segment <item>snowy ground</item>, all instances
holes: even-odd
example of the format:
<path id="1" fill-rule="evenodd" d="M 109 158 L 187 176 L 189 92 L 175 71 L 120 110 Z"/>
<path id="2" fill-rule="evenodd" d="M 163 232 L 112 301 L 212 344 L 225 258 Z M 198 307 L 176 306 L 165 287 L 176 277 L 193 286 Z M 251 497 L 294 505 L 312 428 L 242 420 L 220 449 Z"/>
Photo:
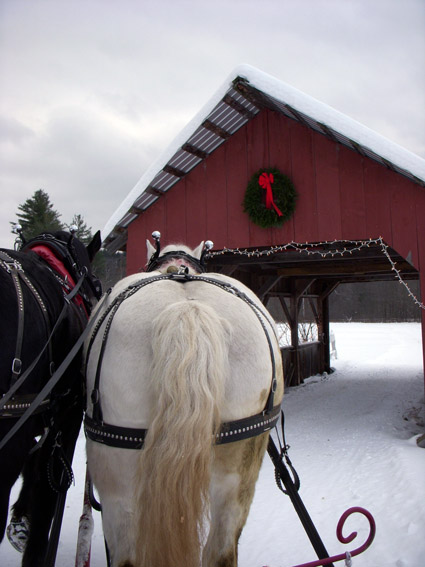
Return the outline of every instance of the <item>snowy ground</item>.
<path id="1" fill-rule="evenodd" d="M 415 323 L 387 324 L 331 324 L 335 335 L 338 359 L 331 361 L 337 372 L 327 376 L 312 377 L 302 386 L 288 390 L 284 402 L 287 442 L 291 445 L 290 456 L 301 478 L 301 495 L 329 552 L 336 555 L 347 548 L 336 540 L 335 529 L 340 515 L 350 506 L 361 506 L 368 509 L 375 517 L 377 528 L 376 538 L 370 549 L 353 560 L 353 567 L 424 567 L 425 560 L 425 449 L 417 447 L 416 440 L 424 431 L 424 391 L 420 325 Z M 239 567 L 288 567 L 315 560 L 315 555 L 288 498 L 275 487 L 271 461 L 266 457 L 247 524 L 240 541 Z M 69 567 L 74 565 L 78 520 L 81 513 L 85 469 L 84 438 L 80 436 L 74 467 L 76 482 L 69 493 L 57 563 L 57 567 Z M 105 567 L 105 562 L 100 517 L 95 511 L 95 531 L 92 544 L 92 567 Z M 358 548 L 368 536 L 367 522 L 357 514 L 347 525 L 345 534 L 358 530 L 358 538 L 347 546 L 348 550 Z M 0 549 L 0 566 L 5 567 L 19 566 L 20 555 L 5 541 Z"/>

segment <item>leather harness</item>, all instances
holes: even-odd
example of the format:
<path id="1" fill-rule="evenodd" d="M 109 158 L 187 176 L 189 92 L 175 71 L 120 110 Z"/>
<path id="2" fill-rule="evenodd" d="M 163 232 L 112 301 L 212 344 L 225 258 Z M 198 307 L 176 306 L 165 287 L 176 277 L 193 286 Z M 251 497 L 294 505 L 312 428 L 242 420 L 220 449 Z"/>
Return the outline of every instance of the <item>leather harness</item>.
<path id="1" fill-rule="evenodd" d="M 39 293 L 25 273 L 21 264 L 18 260 L 12 257 L 4 251 L 0 249 L 0 266 L 10 274 L 15 288 L 17 298 L 18 310 L 18 323 L 17 338 L 15 350 L 15 355 L 12 364 L 12 372 L 10 386 L 14 385 L 22 371 L 22 363 L 21 356 L 24 328 L 24 300 L 21 282 L 25 284 L 32 294 L 41 311 L 48 337 L 50 333 L 50 324 L 47 309 Z M 53 360 L 51 344 L 49 344 L 49 355 L 51 373 L 53 369 Z"/>
<path id="2" fill-rule="evenodd" d="M 32 250 L 46 262 L 53 275 L 62 286 L 65 302 L 61 312 L 53 328 L 51 326 L 47 309 L 41 296 L 25 272 L 20 262 L 4 250 L 0 250 L 0 267 L 10 274 L 16 291 L 18 310 L 18 325 L 15 354 L 12 364 L 12 369 L 9 391 L 1 398 L 0 418 L 16 418 L 22 416 L 32 404 L 38 394 L 13 395 L 33 369 L 46 348 L 48 352 L 50 376 L 54 374 L 54 366 L 51 339 L 71 302 L 71 300 L 84 327 L 89 316 L 86 304 L 89 300 L 80 288 L 82 281 L 87 278 L 85 273 L 80 282 L 76 284 L 71 274 L 56 254 L 67 256 L 70 264 L 77 271 L 77 266 L 65 243 L 57 240 L 51 235 L 46 234 L 25 245 L 22 250 Z M 22 283 L 30 290 L 42 314 L 45 325 L 47 341 L 43 349 L 27 369 L 25 373 L 21 374 L 23 364 L 21 358 L 23 340 L 25 313 L 24 298 L 22 288 Z M 37 414 L 49 408 L 50 398 L 45 398 L 32 413 Z"/>
<path id="3" fill-rule="evenodd" d="M 103 334 L 91 399 L 93 404 L 93 416 L 85 414 L 84 427 L 86 436 L 93 441 L 113 447 L 133 449 L 142 449 L 147 432 L 145 429 L 122 427 L 104 422 L 102 413 L 100 395 L 100 382 L 102 362 L 111 325 L 117 310 L 124 301 L 146 286 L 159 281 L 172 281 L 182 284 L 192 281 L 201 281 L 218 287 L 226 292 L 234 295 L 244 301 L 253 311 L 257 317 L 265 333 L 269 347 L 272 364 L 272 376 L 270 389 L 265 408 L 257 414 L 243 419 L 222 424 L 220 429 L 213 441 L 217 444 L 221 444 L 237 441 L 259 435 L 273 428 L 278 420 L 280 413 L 280 405 L 274 408 L 274 394 L 277 386 L 276 373 L 276 366 L 272 342 L 269 335 L 265 321 L 273 326 L 264 311 L 260 309 L 256 303 L 243 292 L 231 284 L 205 275 L 193 275 L 185 272 L 156 275 L 140 280 L 129 286 L 116 297 L 101 316 L 97 322 L 88 347 L 87 359 L 100 327 L 106 320 L 106 324 Z"/>

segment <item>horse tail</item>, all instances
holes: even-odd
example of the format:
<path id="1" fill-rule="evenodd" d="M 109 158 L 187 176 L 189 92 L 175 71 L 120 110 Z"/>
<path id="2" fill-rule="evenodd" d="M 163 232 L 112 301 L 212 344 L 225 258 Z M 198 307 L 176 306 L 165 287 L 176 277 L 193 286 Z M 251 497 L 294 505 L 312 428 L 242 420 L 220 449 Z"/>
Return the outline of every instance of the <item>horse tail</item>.
<path id="1" fill-rule="evenodd" d="M 204 523 L 207 511 L 212 454 L 213 436 L 220 426 L 219 405 L 224 396 L 224 381 L 228 362 L 228 340 L 226 327 L 212 308 L 198 301 L 190 300 L 170 305 L 153 322 L 152 342 L 153 358 L 149 379 L 154 402 L 148 432 L 140 458 L 139 473 L 138 513 L 140 517 L 137 549 L 139 565 L 144 567 L 199 566 L 201 545 L 204 534 Z"/>

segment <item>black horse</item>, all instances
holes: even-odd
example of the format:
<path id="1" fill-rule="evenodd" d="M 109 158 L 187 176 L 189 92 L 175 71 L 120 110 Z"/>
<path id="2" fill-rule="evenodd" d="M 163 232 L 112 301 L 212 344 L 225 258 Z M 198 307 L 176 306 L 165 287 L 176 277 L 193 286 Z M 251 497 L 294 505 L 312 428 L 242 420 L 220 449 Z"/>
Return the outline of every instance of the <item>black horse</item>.
<path id="1" fill-rule="evenodd" d="M 23 375 L 28 376 L 13 396 L 0 411 L 0 444 L 61 363 L 84 330 L 91 310 L 101 295 L 101 286 L 91 272 L 91 262 L 100 247 L 100 232 L 96 234 L 91 243 L 86 247 L 71 233 L 61 231 L 43 234 L 22 246 L 20 251 L 0 250 L 0 402 Z M 24 567 L 54 564 L 56 549 L 52 550 L 53 531 L 59 529 L 53 520 L 64 505 L 66 491 L 72 478 L 71 464 L 83 414 L 83 379 L 81 371 L 82 359 L 80 350 L 48 397 L 0 451 L 0 543 L 4 536 L 8 514 L 10 491 L 22 471 L 23 483 L 18 500 L 13 507 L 13 521 L 19 526 L 24 518 L 28 519 L 29 527 L 22 562 Z M 78 294 L 69 301 L 68 295 L 81 278 Z M 32 370 L 27 369 L 42 354 Z"/>

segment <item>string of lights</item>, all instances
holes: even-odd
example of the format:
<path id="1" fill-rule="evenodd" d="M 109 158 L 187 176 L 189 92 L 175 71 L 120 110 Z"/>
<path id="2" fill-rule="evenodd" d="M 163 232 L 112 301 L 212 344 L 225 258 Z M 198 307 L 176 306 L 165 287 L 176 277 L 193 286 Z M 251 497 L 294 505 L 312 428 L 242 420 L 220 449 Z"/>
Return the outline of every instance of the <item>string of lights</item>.
<path id="1" fill-rule="evenodd" d="M 407 284 L 403 279 L 401 273 L 396 264 L 391 257 L 388 251 L 389 247 L 384 241 L 382 237 L 366 240 L 342 240 L 326 241 L 311 243 L 299 243 L 292 241 L 288 243 L 271 247 L 267 249 L 258 249 L 253 250 L 234 248 L 235 249 L 225 248 L 219 251 L 212 251 L 207 254 L 207 259 L 226 254 L 242 255 L 249 258 L 256 257 L 268 256 L 289 250 L 295 250 L 301 254 L 304 253 L 309 256 L 314 255 L 324 258 L 339 256 L 350 255 L 363 249 L 375 245 L 379 245 L 382 252 L 389 262 L 397 280 L 405 287 L 409 296 L 420 308 L 425 310 L 425 304 L 418 299 Z"/>

